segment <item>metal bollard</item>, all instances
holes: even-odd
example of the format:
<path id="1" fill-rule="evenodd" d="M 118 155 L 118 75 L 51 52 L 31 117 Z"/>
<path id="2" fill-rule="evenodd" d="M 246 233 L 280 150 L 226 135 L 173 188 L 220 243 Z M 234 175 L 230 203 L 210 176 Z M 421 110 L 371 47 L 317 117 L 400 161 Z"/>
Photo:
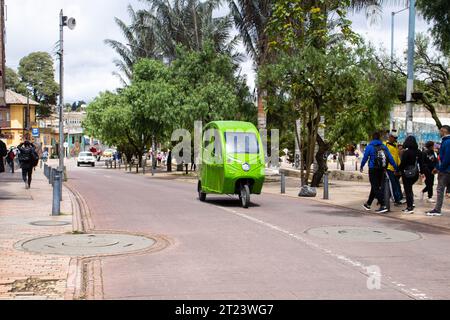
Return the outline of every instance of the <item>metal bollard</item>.
<path id="1" fill-rule="evenodd" d="M 324 190 L 323 199 L 328 200 L 329 200 L 329 175 L 328 171 L 324 173 Z"/>
<path id="2" fill-rule="evenodd" d="M 281 173 L 281 194 L 285 194 L 286 192 L 286 183 L 285 174 L 283 173 Z"/>
<path id="3" fill-rule="evenodd" d="M 49 174 L 50 172 L 49 185 L 50 183 L 53 187 L 53 181 L 54 173 L 56 169 L 50 167 L 50 171 Z"/>
<path id="4" fill-rule="evenodd" d="M 55 170 L 53 178 L 54 183 L 53 188 L 53 197 L 52 212 L 52 216 L 56 216 L 60 215 L 60 202 L 62 197 L 61 196 L 61 191 L 62 179 L 61 172 L 56 170 L 57 169 L 52 169 Z"/>
<path id="5" fill-rule="evenodd" d="M 48 167 L 46 163 L 44 166 L 44 175 L 47 179 L 48 177 Z"/>

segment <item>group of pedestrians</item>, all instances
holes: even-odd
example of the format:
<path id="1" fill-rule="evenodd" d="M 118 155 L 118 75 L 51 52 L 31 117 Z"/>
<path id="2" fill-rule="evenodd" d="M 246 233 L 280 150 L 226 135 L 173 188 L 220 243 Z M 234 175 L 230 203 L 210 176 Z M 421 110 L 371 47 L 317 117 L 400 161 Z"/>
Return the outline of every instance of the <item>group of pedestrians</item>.
<path id="1" fill-rule="evenodd" d="M 36 150 L 35 145 L 28 141 L 25 141 L 15 148 L 10 148 L 10 150 L 7 150 L 6 144 L 0 140 L 0 173 L 5 173 L 5 162 L 4 158 L 6 157 L 6 161 L 10 167 L 13 174 L 14 172 L 14 166 L 15 158 L 17 157 L 19 161 L 20 166 L 22 170 L 22 178 L 25 184 L 25 188 L 29 189 L 31 186 L 33 170 L 39 163 L 39 156 Z M 0 134 L 1 137 L 1 131 Z"/>
<path id="2" fill-rule="evenodd" d="M 408 136 L 402 146 L 402 151 L 397 143 L 397 136 L 391 132 L 387 141 L 383 144 L 380 133 L 374 133 L 371 141 L 365 151 L 360 170 L 363 172 L 364 167 L 368 162 L 371 188 L 368 200 L 363 206 L 366 210 L 370 211 L 373 202 L 376 198 L 380 206 L 375 212 L 380 213 L 387 213 L 388 211 L 385 201 L 385 179 L 389 179 L 390 192 L 396 205 L 403 205 L 406 201 L 406 208 L 402 211 L 407 214 L 413 214 L 415 209 L 413 187 L 422 175 L 425 179 L 425 187 L 422 191 L 422 199 L 426 193 L 428 203 L 436 203 L 433 210 L 426 212 L 427 216 L 440 216 L 446 192 L 450 192 L 450 126 L 444 125 L 440 130 L 442 141 L 438 156 L 434 149 L 434 142 L 430 141 L 425 146 L 424 152 L 420 151 L 416 138 L 412 136 Z M 437 201 L 433 201 L 434 176 L 438 174 Z M 400 177 L 403 184 L 405 199 L 401 190 Z"/>

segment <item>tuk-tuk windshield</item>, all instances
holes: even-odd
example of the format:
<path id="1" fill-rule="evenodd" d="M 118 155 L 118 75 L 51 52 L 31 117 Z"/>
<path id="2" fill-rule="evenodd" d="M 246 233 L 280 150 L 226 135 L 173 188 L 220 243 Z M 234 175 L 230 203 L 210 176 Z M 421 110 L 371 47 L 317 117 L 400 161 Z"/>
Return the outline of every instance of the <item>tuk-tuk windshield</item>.
<path id="1" fill-rule="evenodd" d="M 258 140 L 255 133 L 247 132 L 249 133 L 243 132 L 226 132 L 225 135 L 226 146 L 226 150 L 227 154 L 259 154 L 259 147 Z"/>

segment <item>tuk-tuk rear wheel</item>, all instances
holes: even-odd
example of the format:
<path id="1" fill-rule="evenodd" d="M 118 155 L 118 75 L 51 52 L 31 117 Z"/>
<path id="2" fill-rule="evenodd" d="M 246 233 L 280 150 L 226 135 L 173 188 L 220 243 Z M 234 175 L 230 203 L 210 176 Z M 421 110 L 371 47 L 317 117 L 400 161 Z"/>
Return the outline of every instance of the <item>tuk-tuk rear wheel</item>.
<path id="1" fill-rule="evenodd" d="M 250 189 L 248 185 L 246 184 L 241 186 L 240 191 L 239 198 L 241 202 L 242 207 L 244 208 L 248 208 L 250 203 Z"/>
<path id="2" fill-rule="evenodd" d="M 201 181 L 199 181 L 198 184 L 198 191 L 199 199 L 202 203 L 203 202 L 206 200 L 206 193 L 202 192 L 201 183 Z"/>

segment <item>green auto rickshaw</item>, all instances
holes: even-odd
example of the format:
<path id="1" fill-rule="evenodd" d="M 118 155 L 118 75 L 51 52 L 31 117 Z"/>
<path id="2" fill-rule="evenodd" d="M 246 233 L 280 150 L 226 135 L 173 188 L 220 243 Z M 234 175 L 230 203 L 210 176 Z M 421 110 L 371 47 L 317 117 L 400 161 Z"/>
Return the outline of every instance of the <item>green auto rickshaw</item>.
<path id="1" fill-rule="evenodd" d="M 256 127 L 251 123 L 235 121 L 216 121 L 208 124 L 204 129 L 203 134 L 201 154 L 201 161 L 199 171 L 198 191 L 200 201 L 206 201 L 206 194 L 238 194 L 243 208 L 248 208 L 250 201 L 250 194 L 260 194 L 265 178 L 265 156 L 263 147 L 259 133 Z"/>

